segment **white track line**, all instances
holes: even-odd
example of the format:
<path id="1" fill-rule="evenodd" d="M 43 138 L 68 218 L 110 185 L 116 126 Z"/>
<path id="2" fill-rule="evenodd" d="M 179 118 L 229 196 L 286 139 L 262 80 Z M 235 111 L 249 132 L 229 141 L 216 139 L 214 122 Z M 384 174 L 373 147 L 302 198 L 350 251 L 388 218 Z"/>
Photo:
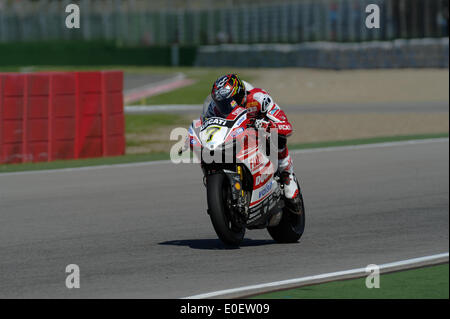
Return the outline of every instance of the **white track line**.
<path id="1" fill-rule="evenodd" d="M 304 154 L 325 152 L 334 151 L 356 150 L 365 149 L 402 146 L 432 143 L 449 142 L 449 138 L 434 138 L 432 139 L 425 139 L 402 141 L 397 142 L 379 143 L 365 144 L 350 146 L 327 147 L 319 148 L 295 150 L 290 150 L 290 153 L 294 154 Z M 138 167 L 143 166 L 148 166 L 162 164 L 174 164 L 169 160 L 161 160 L 157 161 L 148 161 L 131 163 L 115 164 L 79 167 L 69 168 L 55 169 L 37 170 L 17 172 L 10 172 L 0 173 L 0 178 L 3 176 L 33 174 L 43 174 L 65 172 L 92 170 L 110 168 Z"/>
<path id="2" fill-rule="evenodd" d="M 254 285 L 247 286 L 231 289 L 222 290 L 218 291 L 195 295 L 183 298 L 181 299 L 203 299 L 239 293 L 245 293 L 250 294 L 252 291 L 264 289 L 269 290 L 272 288 L 295 284 L 299 286 L 306 283 L 335 280 L 347 276 L 353 276 L 366 275 L 366 268 L 357 268 L 359 269 L 354 269 L 329 273 L 286 280 Z M 446 258 L 448 262 L 449 253 L 447 251 L 446 253 L 410 259 L 379 265 L 380 273 L 383 269 L 385 272 L 401 267 L 411 266 L 426 262 L 430 262 Z"/>
<path id="3" fill-rule="evenodd" d="M 159 94 L 173 90 L 184 86 L 189 85 L 195 82 L 195 80 L 189 79 L 182 73 L 177 73 L 174 77 L 163 80 L 155 83 L 155 82 L 135 88 L 125 90 L 123 94 L 124 98 L 124 103 L 131 103 L 139 100 L 145 97 L 153 96 Z"/>

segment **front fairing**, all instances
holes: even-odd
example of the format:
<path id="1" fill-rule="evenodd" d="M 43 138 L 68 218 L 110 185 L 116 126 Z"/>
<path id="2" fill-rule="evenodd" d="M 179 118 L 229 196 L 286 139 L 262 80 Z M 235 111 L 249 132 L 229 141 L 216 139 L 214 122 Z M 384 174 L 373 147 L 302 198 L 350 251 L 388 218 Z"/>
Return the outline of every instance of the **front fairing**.
<path id="1" fill-rule="evenodd" d="M 245 131 L 248 122 L 246 113 L 247 113 L 246 109 L 239 106 L 233 109 L 231 113 L 226 117 L 218 116 L 211 113 L 211 104 L 212 99 L 209 95 L 205 101 L 202 114 L 200 118 L 200 123 L 196 122 L 191 125 L 191 130 L 198 139 L 198 142 L 204 147 L 211 150 L 217 149 L 219 147 L 226 147 L 228 143 L 233 143 L 233 140 Z"/>

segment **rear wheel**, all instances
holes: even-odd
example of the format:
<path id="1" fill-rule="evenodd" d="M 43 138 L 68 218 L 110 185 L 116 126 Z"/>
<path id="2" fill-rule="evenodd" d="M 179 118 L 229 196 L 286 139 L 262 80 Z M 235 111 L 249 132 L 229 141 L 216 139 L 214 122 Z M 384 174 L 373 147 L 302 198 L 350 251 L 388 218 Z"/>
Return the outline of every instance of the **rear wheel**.
<path id="1" fill-rule="evenodd" d="M 245 231 L 245 227 L 237 224 L 232 217 L 232 212 L 230 207 L 231 201 L 231 189 L 228 180 L 224 174 L 215 174 L 207 176 L 207 199 L 210 218 L 216 233 L 222 242 L 231 246 L 239 246 L 244 237 Z"/>
<path id="2" fill-rule="evenodd" d="M 302 194 L 299 186 L 297 182 L 299 192 L 300 206 L 301 208 L 299 213 L 295 214 L 289 209 L 285 207 L 283 211 L 282 217 L 278 225 L 270 227 L 267 227 L 268 232 L 274 240 L 280 243 L 293 243 L 298 241 L 301 237 L 304 231 L 305 225 L 305 212 Z"/>

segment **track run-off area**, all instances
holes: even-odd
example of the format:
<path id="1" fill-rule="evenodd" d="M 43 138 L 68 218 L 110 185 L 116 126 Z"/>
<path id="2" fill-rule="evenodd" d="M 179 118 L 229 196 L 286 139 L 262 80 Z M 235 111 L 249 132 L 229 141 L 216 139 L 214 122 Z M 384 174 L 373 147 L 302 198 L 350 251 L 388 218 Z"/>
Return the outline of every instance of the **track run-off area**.
<path id="1" fill-rule="evenodd" d="M 198 164 L 174 164 L 169 161 L 0 174 L 0 298 L 41 298 L 182 298 L 211 292 L 361 268 L 371 264 L 379 265 L 449 252 L 449 149 L 448 138 L 439 139 L 293 151 L 294 167 L 302 186 L 306 211 L 306 230 L 298 244 L 276 244 L 265 230 L 249 230 L 240 249 L 226 249 L 217 238 L 206 211 L 206 194 Z M 80 289 L 67 289 L 65 284 L 68 264 L 77 264 L 80 270 Z"/>

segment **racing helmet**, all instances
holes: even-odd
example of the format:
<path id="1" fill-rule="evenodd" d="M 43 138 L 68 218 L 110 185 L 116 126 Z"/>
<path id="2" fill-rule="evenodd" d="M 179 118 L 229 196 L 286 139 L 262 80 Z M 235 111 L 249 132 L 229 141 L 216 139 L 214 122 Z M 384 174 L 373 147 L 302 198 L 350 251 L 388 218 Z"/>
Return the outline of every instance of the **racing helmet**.
<path id="1" fill-rule="evenodd" d="M 215 103 L 217 109 L 222 115 L 226 116 L 237 106 L 244 106 L 246 102 L 246 89 L 243 83 L 236 74 L 228 74 L 218 78 L 213 84 L 211 93 L 211 97 Z"/>

